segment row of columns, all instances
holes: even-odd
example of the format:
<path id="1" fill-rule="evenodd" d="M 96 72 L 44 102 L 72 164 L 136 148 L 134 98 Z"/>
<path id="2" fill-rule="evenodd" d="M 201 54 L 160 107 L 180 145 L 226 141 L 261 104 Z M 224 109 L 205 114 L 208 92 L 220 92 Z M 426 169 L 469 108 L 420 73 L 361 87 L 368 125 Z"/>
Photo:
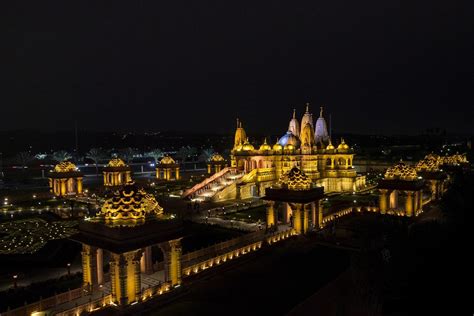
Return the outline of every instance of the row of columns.
<path id="1" fill-rule="evenodd" d="M 323 215 L 322 210 L 322 200 L 306 203 L 293 203 L 283 202 L 283 222 L 286 223 L 290 222 L 290 217 L 292 217 L 292 224 L 297 234 L 303 234 L 308 232 L 310 218 L 314 228 L 321 228 Z M 267 207 L 267 227 L 270 228 L 278 225 L 277 211 L 275 209 L 275 201 L 269 201 Z"/>
<path id="2" fill-rule="evenodd" d="M 157 179 L 172 180 L 172 179 L 179 180 L 180 178 L 180 168 L 178 167 L 174 168 L 169 168 L 157 167 L 156 170 L 156 177 Z M 172 176 L 173 169 L 174 169 L 174 179 Z"/>
<path id="3" fill-rule="evenodd" d="M 395 190 L 379 189 L 380 193 L 379 200 L 379 205 L 380 213 L 385 214 L 390 209 L 394 209 L 398 208 L 399 204 L 399 190 Z M 404 191 L 406 195 L 404 211 L 406 216 L 411 217 L 415 215 L 418 211 L 422 209 L 423 202 L 422 199 L 422 190 L 410 191 L 406 190 L 408 191 Z"/>
<path id="4" fill-rule="evenodd" d="M 51 191 L 57 196 L 64 196 L 71 193 L 82 194 L 83 188 L 83 177 L 78 177 L 76 178 L 50 178 L 49 182 Z"/>
<path id="5" fill-rule="evenodd" d="M 347 168 L 352 167 L 352 159 L 350 158 L 346 158 L 345 161 L 345 169 L 349 169 Z M 335 169 L 335 161 L 341 158 L 329 158 L 331 162 L 330 167 L 331 169 Z M 326 163 L 325 165 L 327 165 Z"/>
<path id="6" fill-rule="evenodd" d="M 141 299 L 141 273 L 149 274 L 153 274 L 152 249 L 152 245 L 147 247 L 123 253 L 110 253 L 110 276 L 111 283 L 112 301 L 120 305 L 127 305 Z M 103 250 L 93 246 L 83 244 L 82 257 L 83 283 L 83 288 L 87 291 L 91 292 L 97 290 L 99 286 L 104 283 L 103 266 Z M 171 286 L 175 286 L 181 283 L 181 258 L 182 254 L 181 239 L 175 239 L 159 244 L 164 256 L 164 268 L 165 282 L 169 282 Z"/>
<path id="7" fill-rule="evenodd" d="M 207 173 L 210 174 L 212 173 L 212 168 L 214 165 L 214 173 L 217 173 L 221 171 L 223 166 L 222 164 L 213 164 L 209 163 L 207 166 Z"/>
<path id="8" fill-rule="evenodd" d="M 113 172 L 105 171 L 103 172 L 104 180 L 104 185 L 109 186 L 118 186 L 126 183 L 131 181 L 131 172 L 129 171 L 121 171 Z"/>

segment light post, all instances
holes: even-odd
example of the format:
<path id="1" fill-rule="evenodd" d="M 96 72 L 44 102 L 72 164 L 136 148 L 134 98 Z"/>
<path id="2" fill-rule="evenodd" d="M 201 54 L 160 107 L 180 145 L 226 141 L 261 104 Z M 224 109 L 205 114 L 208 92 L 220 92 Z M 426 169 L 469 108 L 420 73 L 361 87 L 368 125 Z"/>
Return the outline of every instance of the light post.
<path id="1" fill-rule="evenodd" d="M 71 274 L 71 269 L 70 271 L 71 264 L 69 263 L 67 263 L 67 266 L 68 276 L 72 275 Z"/>
<path id="2" fill-rule="evenodd" d="M 13 281 L 15 290 L 17 287 L 17 283 L 18 275 L 13 275 Z"/>

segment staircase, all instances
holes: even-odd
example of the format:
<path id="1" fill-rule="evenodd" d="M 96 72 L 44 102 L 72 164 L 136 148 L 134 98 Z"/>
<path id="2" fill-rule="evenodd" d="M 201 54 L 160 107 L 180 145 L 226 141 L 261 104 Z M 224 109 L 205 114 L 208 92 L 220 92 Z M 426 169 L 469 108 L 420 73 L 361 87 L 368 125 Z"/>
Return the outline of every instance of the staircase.
<path id="1" fill-rule="evenodd" d="M 228 167 L 224 168 L 224 169 L 192 187 L 184 192 L 182 196 L 184 198 L 188 198 L 194 200 L 203 201 L 210 200 L 217 194 L 229 188 L 234 185 L 240 179 L 245 175 L 242 173 L 238 173 L 236 169 L 237 168 Z"/>

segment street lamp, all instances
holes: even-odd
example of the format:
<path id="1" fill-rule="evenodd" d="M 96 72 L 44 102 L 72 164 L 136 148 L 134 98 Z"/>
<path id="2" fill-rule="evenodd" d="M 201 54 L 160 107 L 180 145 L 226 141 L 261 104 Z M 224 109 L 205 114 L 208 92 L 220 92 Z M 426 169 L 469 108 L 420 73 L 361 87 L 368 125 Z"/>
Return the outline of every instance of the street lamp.
<path id="1" fill-rule="evenodd" d="M 68 276 L 72 275 L 71 274 L 70 268 L 71 264 L 69 263 L 67 263 L 67 266 Z"/>
<path id="2" fill-rule="evenodd" d="M 18 275 L 13 275 L 14 288 L 16 289 L 17 287 L 17 281 Z"/>

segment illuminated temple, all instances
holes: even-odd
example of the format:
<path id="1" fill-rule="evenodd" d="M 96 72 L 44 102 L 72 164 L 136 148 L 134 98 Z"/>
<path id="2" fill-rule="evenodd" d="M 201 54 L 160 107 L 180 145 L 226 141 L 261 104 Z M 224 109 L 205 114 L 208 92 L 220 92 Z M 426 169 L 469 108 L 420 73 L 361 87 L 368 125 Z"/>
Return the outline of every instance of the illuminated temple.
<path id="1" fill-rule="evenodd" d="M 274 144 L 269 144 L 266 138 L 258 148 L 251 144 L 242 123 L 238 120 L 234 140 L 234 145 L 231 151 L 231 158 L 230 167 L 225 168 L 211 176 L 201 183 L 184 192 L 184 197 L 201 200 L 215 200 L 241 199 L 264 196 L 265 188 L 270 187 L 277 182 L 281 175 L 286 173 L 294 167 L 298 167 L 302 172 L 308 176 L 315 185 L 323 187 L 325 192 L 349 192 L 358 191 L 365 187 L 365 176 L 358 175 L 353 166 L 354 151 L 342 138 L 337 146 L 334 146 L 329 134 L 322 106 L 318 118 L 315 122 L 307 104 L 305 114 L 298 121 L 295 110 L 286 131 Z"/>

